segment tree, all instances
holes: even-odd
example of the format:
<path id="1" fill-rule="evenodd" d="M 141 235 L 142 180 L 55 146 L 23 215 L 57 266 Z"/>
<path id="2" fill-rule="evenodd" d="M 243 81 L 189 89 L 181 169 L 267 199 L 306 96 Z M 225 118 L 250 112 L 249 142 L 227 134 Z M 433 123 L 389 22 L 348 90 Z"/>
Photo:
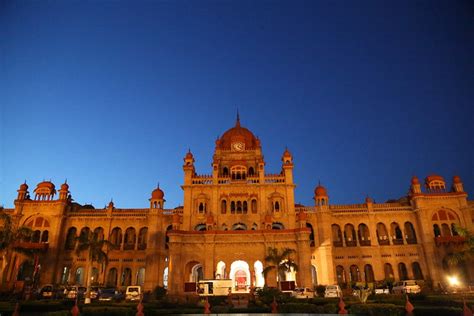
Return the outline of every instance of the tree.
<path id="1" fill-rule="evenodd" d="M 90 276 L 92 272 L 93 264 L 95 262 L 102 264 L 108 264 L 108 254 L 104 251 L 104 247 L 111 249 L 115 248 L 113 244 L 107 240 L 103 239 L 99 239 L 97 235 L 88 230 L 81 233 L 79 237 L 77 237 L 78 243 L 76 250 L 76 253 L 79 257 L 82 252 L 87 252 L 87 256 L 86 279 L 86 298 L 90 300 Z"/>
<path id="2" fill-rule="evenodd" d="M 445 258 L 447 265 L 451 267 L 457 267 L 461 265 L 469 263 L 474 257 L 474 234 L 465 228 L 463 227 L 455 226 L 455 232 L 460 236 L 464 238 L 464 242 L 458 247 L 455 247 L 452 253 L 448 254 Z"/>
<path id="3" fill-rule="evenodd" d="M 285 279 L 284 278 L 285 273 L 293 271 L 298 271 L 298 265 L 292 260 L 291 255 L 296 252 L 294 249 L 284 248 L 280 254 L 279 249 L 275 248 L 269 247 L 267 257 L 266 255 L 265 260 L 269 265 L 263 269 L 263 274 L 265 278 L 269 272 L 275 269 L 277 271 L 276 276 L 278 288 L 281 290 L 281 284 L 280 286 L 281 279 Z"/>
<path id="4" fill-rule="evenodd" d="M 0 254 L 2 258 L 2 271 L 0 275 L 2 288 L 6 280 L 8 266 L 11 261 L 13 253 L 21 254 L 31 259 L 35 255 L 35 250 L 27 247 L 27 245 L 21 242 L 30 241 L 32 235 L 32 231 L 29 227 L 25 226 L 16 227 L 11 215 L 7 214 L 3 209 L 0 212 L 0 225 L 3 224 L 0 228 Z"/>

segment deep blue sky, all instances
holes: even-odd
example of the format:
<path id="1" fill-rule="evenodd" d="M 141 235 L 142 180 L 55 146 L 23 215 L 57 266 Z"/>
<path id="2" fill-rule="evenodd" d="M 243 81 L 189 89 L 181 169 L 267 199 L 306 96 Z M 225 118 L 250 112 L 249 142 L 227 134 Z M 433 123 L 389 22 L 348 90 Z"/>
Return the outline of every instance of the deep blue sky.
<path id="1" fill-rule="evenodd" d="M 319 179 L 328 189 L 331 203 L 362 203 L 367 193 L 379 202 L 406 195 L 413 173 L 421 179 L 432 172 L 444 175 L 450 186 L 453 174 L 460 175 L 470 196 L 474 193 L 473 103 L 474 99 L 474 9 L 471 1 L 430 1 L 154 1 L 3 1 L 0 5 L 0 203 L 11 208 L 19 185 L 26 179 L 31 193 L 38 182 L 51 179 L 58 187 L 67 177 L 75 201 L 102 207 L 113 197 L 116 207 L 147 207 L 150 193 L 159 181 L 165 192 L 168 208 L 182 204 L 182 159 L 189 146 L 194 154 L 198 173 L 210 173 L 215 138 L 234 125 L 236 109 L 240 110 L 242 124 L 261 138 L 268 172 L 280 172 L 280 158 L 286 145 L 293 154 L 295 162 L 296 202 L 312 205 L 313 190 Z"/>

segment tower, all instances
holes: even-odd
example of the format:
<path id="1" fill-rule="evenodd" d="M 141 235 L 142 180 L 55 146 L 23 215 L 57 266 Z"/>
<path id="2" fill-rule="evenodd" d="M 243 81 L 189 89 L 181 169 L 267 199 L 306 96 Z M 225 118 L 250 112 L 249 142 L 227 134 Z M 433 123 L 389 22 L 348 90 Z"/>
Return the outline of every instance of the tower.
<path id="1" fill-rule="evenodd" d="M 156 189 L 152 191 L 151 198 L 149 199 L 150 203 L 150 208 L 153 209 L 163 209 L 165 200 L 164 199 L 164 192 L 160 189 L 159 184 L 158 184 Z"/>

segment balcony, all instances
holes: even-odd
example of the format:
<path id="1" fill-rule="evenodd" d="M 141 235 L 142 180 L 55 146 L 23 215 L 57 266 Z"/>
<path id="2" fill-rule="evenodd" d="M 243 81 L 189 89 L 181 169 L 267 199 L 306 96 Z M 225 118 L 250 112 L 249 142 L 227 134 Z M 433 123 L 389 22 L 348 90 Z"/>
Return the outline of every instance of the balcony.
<path id="1" fill-rule="evenodd" d="M 390 245 L 390 243 L 388 239 L 378 239 L 378 241 L 379 245 L 383 246 L 384 245 Z"/>
<path id="2" fill-rule="evenodd" d="M 349 247 L 356 247 L 357 245 L 357 241 L 353 240 L 346 240 L 346 246 Z"/>
<path id="3" fill-rule="evenodd" d="M 371 241 L 369 240 L 361 240 L 360 242 L 360 246 L 371 246 Z"/>
<path id="4" fill-rule="evenodd" d="M 461 244 L 465 242 L 466 240 L 466 238 L 462 236 L 437 236 L 439 237 L 435 237 L 435 242 L 437 246 L 444 245 L 446 246 L 450 244 Z"/>
<path id="5" fill-rule="evenodd" d="M 124 250 L 134 250 L 135 248 L 135 244 L 124 244 Z"/>
<path id="6" fill-rule="evenodd" d="M 407 244 L 417 244 L 417 239 L 415 238 L 407 238 L 406 240 Z"/>
<path id="7" fill-rule="evenodd" d="M 47 251 L 49 246 L 49 244 L 47 243 L 42 243 L 24 242 L 15 242 L 13 245 L 14 248 L 20 248 L 32 250 Z"/>
<path id="8" fill-rule="evenodd" d="M 336 247 L 343 247 L 343 242 L 341 241 L 333 241 L 333 246 Z"/>
<path id="9" fill-rule="evenodd" d="M 394 245 L 403 245 L 403 239 L 392 239 L 393 246 Z"/>
<path id="10" fill-rule="evenodd" d="M 147 248 L 147 244 L 145 243 L 141 244 L 138 244 L 138 250 L 145 250 Z"/>

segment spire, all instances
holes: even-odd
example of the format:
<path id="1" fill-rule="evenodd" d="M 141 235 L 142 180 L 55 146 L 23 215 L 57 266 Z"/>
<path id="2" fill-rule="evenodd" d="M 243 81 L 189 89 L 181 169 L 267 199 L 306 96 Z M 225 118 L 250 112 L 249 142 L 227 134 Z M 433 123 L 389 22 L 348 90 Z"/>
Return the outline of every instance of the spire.
<path id="1" fill-rule="evenodd" d="M 238 109 L 237 110 L 236 125 L 236 127 L 240 127 L 240 117 Z"/>

